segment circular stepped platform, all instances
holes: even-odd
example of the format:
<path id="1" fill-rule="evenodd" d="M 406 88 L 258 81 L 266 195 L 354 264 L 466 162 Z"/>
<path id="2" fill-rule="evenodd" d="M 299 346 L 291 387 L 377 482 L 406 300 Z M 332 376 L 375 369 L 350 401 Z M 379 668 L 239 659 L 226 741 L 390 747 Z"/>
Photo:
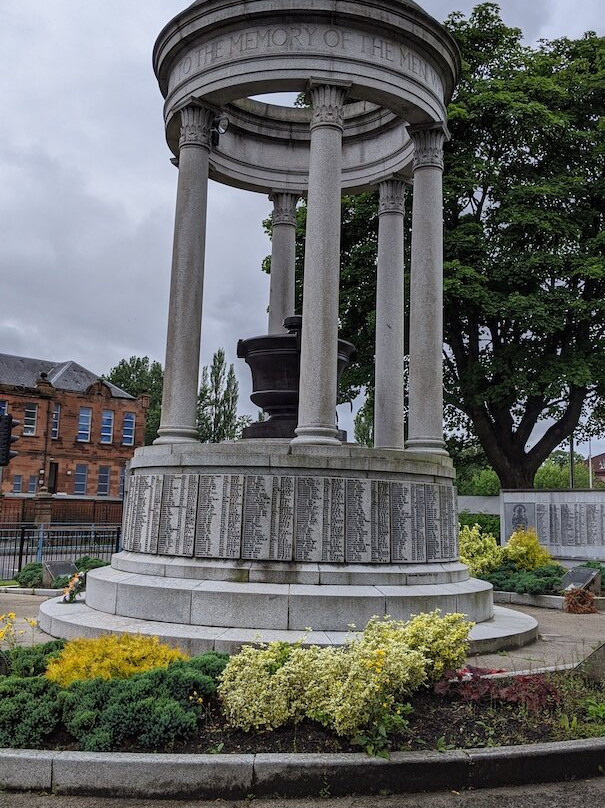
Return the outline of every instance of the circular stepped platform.
<path id="1" fill-rule="evenodd" d="M 491 584 L 470 578 L 464 565 L 420 565 L 415 568 L 381 570 L 360 566 L 341 573 L 346 581 L 355 580 L 358 584 L 331 583 L 339 573 L 330 566 L 325 583 L 321 583 L 321 565 L 300 565 L 288 573 L 296 580 L 314 583 L 271 583 L 272 574 L 281 572 L 270 565 L 205 563 L 178 564 L 142 563 L 133 553 L 114 556 L 113 566 L 94 570 L 88 576 L 86 600 L 72 605 L 63 604 L 60 598 L 43 603 L 40 610 L 40 627 L 53 636 L 68 638 L 126 632 L 155 635 L 194 654 L 210 650 L 233 652 L 246 643 L 303 640 L 305 645 L 343 645 L 350 636 L 351 625 L 361 629 L 373 615 L 389 615 L 396 619 L 407 619 L 413 614 L 440 609 L 444 612 L 463 612 L 476 624 L 471 633 L 471 653 L 486 653 L 527 644 L 537 638 L 536 620 L 508 609 L 493 606 Z M 255 576 L 265 580 L 249 580 Z"/>
<path id="2" fill-rule="evenodd" d="M 303 638 L 303 645 L 344 645 L 351 636 L 350 632 L 287 630 L 266 630 L 190 625 L 132 618 L 103 613 L 93 609 L 82 600 L 70 605 L 62 603 L 60 597 L 45 602 L 40 606 L 39 623 L 41 629 L 52 636 L 68 639 L 79 637 L 95 637 L 109 633 L 137 633 L 154 636 L 193 655 L 212 650 L 234 654 L 245 644 L 254 644 L 278 641 L 295 642 Z M 506 608 L 495 606 L 493 618 L 475 626 L 471 629 L 469 654 L 494 653 L 498 651 L 521 647 L 534 641 L 537 637 L 538 625 L 534 618 Z"/>

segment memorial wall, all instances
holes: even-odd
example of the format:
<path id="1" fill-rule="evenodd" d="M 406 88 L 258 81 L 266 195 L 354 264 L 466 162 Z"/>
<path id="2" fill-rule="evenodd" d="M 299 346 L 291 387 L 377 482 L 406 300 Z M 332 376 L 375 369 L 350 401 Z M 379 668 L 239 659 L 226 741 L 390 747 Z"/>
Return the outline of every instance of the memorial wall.
<path id="1" fill-rule="evenodd" d="M 441 562 L 457 560 L 457 521 L 453 487 L 449 485 L 373 479 L 356 479 L 335 477 L 223 474 L 138 474 L 131 479 L 126 506 L 123 547 L 133 552 L 198 558 L 372 564 Z"/>
<path id="2" fill-rule="evenodd" d="M 516 529 L 535 528 L 540 541 L 555 558 L 572 558 L 605 560 L 605 492 L 589 491 L 524 491 L 502 492 L 501 501 L 501 538 L 504 543 Z"/>

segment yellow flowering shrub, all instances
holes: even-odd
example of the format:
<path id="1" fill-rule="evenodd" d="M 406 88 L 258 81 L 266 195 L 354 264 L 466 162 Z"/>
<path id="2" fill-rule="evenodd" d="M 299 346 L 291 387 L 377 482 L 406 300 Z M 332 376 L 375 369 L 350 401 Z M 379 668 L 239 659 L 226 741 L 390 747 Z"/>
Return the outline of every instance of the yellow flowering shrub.
<path id="1" fill-rule="evenodd" d="M 164 668 L 174 661 L 189 659 L 180 651 L 160 642 L 158 638 L 139 635 L 125 634 L 120 636 L 116 635 L 105 635 L 92 639 L 77 639 L 69 641 L 58 656 L 49 662 L 45 675 L 48 679 L 65 688 L 74 681 L 98 678 L 105 679 L 124 678 L 156 668 Z"/>
<path id="2" fill-rule="evenodd" d="M 519 530 L 514 532 L 503 549 L 505 559 L 515 564 L 517 568 L 529 571 L 553 563 L 552 555 L 540 544 L 537 534 L 534 528 L 526 530 Z"/>
<path id="3" fill-rule="evenodd" d="M 462 526 L 459 530 L 459 553 L 460 561 L 468 566 L 472 576 L 488 574 L 500 566 L 504 559 L 503 549 L 498 544 L 492 533 L 482 532 L 479 525 L 475 524 L 472 528 L 467 525 Z"/>
<path id="4" fill-rule="evenodd" d="M 427 661 L 427 676 L 430 681 L 435 682 L 442 678 L 444 671 L 449 670 L 454 670 L 464 665 L 467 655 L 469 643 L 469 633 L 474 624 L 466 619 L 466 615 L 459 613 L 449 613 L 442 616 L 438 609 L 430 613 L 422 613 L 414 616 L 406 623 L 402 625 L 403 640 L 409 647 L 422 653 Z"/>

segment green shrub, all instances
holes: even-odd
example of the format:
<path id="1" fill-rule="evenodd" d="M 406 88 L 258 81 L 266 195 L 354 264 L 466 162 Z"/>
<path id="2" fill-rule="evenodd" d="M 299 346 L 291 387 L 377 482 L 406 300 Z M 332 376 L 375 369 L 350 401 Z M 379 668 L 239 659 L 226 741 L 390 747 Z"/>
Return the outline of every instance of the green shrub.
<path id="1" fill-rule="evenodd" d="M 40 748 L 47 737 L 53 733 L 58 726 L 60 715 L 58 699 L 59 687 L 41 677 L 27 678 L 13 676 L 0 679 L 0 747 L 25 748 Z"/>
<path id="2" fill-rule="evenodd" d="M 518 594 L 530 594 L 534 595 L 551 594 L 556 594 L 560 592 L 562 578 L 566 571 L 560 564 L 548 564 L 530 571 L 518 569 L 514 563 L 509 561 L 490 573 L 481 577 L 493 584 L 495 590 L 514 592 Z"/>
<path id="3" fill-rule="evenodd" d="M 70 575 L 63 575 L 56 577 L 52 583 L 52 588 L 59 590 L 59 589 L 63 590 L 68 584 L 71 577 Z"/>
<path id="4" fill-rule="evenodd" d="M 467 526 L 471 528 L 475 525 L 479 526 L 482 533 L 487 533 L 493 535 L 497 539 L 500 535 L 500 516 L 481 513 L 472 513 L 465 510 L 459 513 L 458 519 L 460 526 Z"/>
<path id="5" fill-rule="evenodd" d="M 59 694 L 63 720 L 67 730 L 86 751 L 107 751 L 118 748 L 127 741 L 147 749 L 171 748 L 178 742 L 190 738 L 196 731 L 200 717 L 208 704 L 216 696 L 217 678 L 227 662 L 227 656 L 211 653 L 188 661 L 176 662 L 165 668 L 160 668 L 124 679 L 76 681 Z"/>
<path id="6" fill-rule="evenodd" d="M 499 546 L 494 536 L 488 533 L 483 533 L 477 523 L 471 527 L 464 525 L 459 529 L 459 557 L 461 562 L 468 565 L 471 575 L 476 576 L 484 575 L 498 568 L 503 560 L 503 550 Z"/>
<path id="7" fill-rule="evenodd" d="M 83 556 L 74 562 L 76 567 L 79 572 L 87 572 L 93 569 L 104 567 L 109 565 L 110 561 L 105 561 L 98 558 L 87 556 Z"/>
<path id="8" fill-rule="evenodd" d="M 37 562 L 33 562 L 25 565 L 15 578 L 20 587 L 27 588 L 34 588 L 41 587 L 42 583 L 42 572 L 43 570 L 42 563 Z"/>
<path id="9" fill-rule="evenodd" d="M 56 658 L 65 644 L 65 640 L 54 640 L 47 643 L 31 646 L 18 646 L 9 652 L 9 656 L 12 676 L 24 677 L 33 677 L 43 675 L 50 660 Z"/>

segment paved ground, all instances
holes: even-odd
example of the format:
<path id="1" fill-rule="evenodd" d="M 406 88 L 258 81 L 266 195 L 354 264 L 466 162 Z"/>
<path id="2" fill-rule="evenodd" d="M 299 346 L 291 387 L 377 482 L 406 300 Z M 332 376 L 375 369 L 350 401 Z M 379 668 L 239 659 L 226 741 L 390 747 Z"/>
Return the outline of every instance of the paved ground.
<path id="1" fill-rule="evenodd" d="M 535 617 L 539 624 L 539 638 L 537 642 L 523 648 L 491 655 L 472 657 L 468 661 L 477 666 L 510 670 L 524 670 L 579 662 L 591 653 L 594 648 L 605 642 L 605 612 L 592 615 L 572 615 L 561 611 L 525 607 L 510 607 Z M 22 643 L 31 644 L 33 635 L 34 642 L 44 642 L 52 638 L 37 629 L 32 633 L 32 629 L 24 622 L 24 618 L 36 618 L 43 597 L 0 593 L 0 614 L 15 612 L 17 616 L 15 627 L 26 632 L 19 638 Z"/>
<path id="2" fill-rule="evenodd" d="M 601 805 L 605 796 L 605 778 L 587 781 L 477 791 L 383 797 L 354 797 L 338 799 L 286 800 L 249 800 L 241 802 L 219 801 L 208 802 L 192 801 L 155 801 L 43 796 L 28 794 L 0 794 L 0 808 L 201 808 L 205 806 L 219 806 L 226 808 L 466 808 L 470 805 L 474 808 L 585 808 L 589 805 Z"/>

